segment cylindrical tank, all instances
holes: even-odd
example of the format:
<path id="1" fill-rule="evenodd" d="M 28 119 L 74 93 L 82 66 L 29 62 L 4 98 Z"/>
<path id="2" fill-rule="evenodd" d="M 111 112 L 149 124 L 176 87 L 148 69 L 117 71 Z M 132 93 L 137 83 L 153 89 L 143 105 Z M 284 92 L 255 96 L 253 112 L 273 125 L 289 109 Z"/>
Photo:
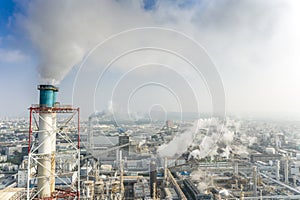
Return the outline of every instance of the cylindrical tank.
<path id="1" fill-rule="evenodd" d="M 100 181 L 95 182 L 94 191 L 95 195 L 103 194 L 104 192 L 104 183 L 101 179 Z"/>
<path id="2" fill-rule="evenodd" d="M 253 188 L 254 196 L 257 197 L 257 186 L 258 182 L 257 173 L 257 166 L 253 166 Z"/>
<path id="3" fill-rule="evenodd" d="M 238 173 L 238 163 L 236 161 L 234 164 L 234 173 L 237 177 Z"/>
<path id="4" fill-rule="evenodd" d="M 84 184 L 86 193 L 86 197 L 89 199 L 93 199 L 94 197 L 94 182 L 92 181 L 84 181 Z"/>
<path id="5" fill-rule="evenodd" d="M 288 157 L 284 162 L 284 179 L 286 184 L 290 183 L 289 182 L 289 162 Z"/>
<path id="6" fill-rule="evenodd" d="M 276 167 L 275 165 L 276 173 L 276 180 L 278 180 L 279 182 L 280 178 L 280 161 L 278 160 L 276 160 Z"/>
<path id="7" fill-rule="evenodd" d="M 112 193 L 119 193 L 120 191 L 120 181 L 116 180 L 112 182 L 111 189 Z"/>
<path id="8" fill-rule="evenodd" d="M 245 192 L 241 191 L 240 196 L 240 200 L 244 200 L 244 193 Z"/>
<path id="9" fill-rule="evenodd" d="M 39 160 L 37 174 L 38 172 L 38 178 L 37 189 L 39 192 L 38 198 L 44 198 L 51 197 L 51 193 L 55 190 L 55 162 L 56 140 L 56 114 L 52 112 L 52 108 L 54 104 L 54 91 L 57 92 L 58 90 L 57 88 L 51 85 L 39 85 L 38 88 L 40 91 L 40 102 L 39 125 L 39 133 L 38 131 L 39 147 L 38 152 L 40 155 L 38 161 Z"/>

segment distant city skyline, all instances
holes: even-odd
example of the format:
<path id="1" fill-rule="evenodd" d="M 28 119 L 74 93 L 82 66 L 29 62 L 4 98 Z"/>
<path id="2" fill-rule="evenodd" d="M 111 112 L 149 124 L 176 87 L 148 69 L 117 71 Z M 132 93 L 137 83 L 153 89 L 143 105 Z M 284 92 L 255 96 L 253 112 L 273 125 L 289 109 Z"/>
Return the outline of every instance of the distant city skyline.
<path id="1" fill-rule="evenodd" d="M 91 112 L 108 109 L 110 105 L 115 113 L 123 113 L 148 112 L 152 110 L 164 110 L 168 112 L 197 112 L 210 113 L 215 109 L 214 100 L 224 104 L 226 114 L 242 114 L 269 116 L 277 115 L 294 116 L 300 115 L 300 59 L 298 55 L 300 51 L 300 30 L 298 23 L 300 16 L 300 2 L 290 0 L 250 0 L 238 1 L 226 0 L 221 2 L 214 0 L 165 1 L 155 0 L 133 1 L 91 1 L 87 2 L 75 1 L 60 1 L 59 3 L 51 1 L 21 1 L 5 0 L 0 2 L 0 83 L 2 87 L 0 106 L 0 117 L 28 117 L 27 107 L 38 102 L 37 84 L 48 82 L 59 83 L 59 101 L 63 104 L 73 104 L 81 108 L 83 116 L 87 117 Z M 128 51 L 132 51 L 114 62 L 108 70 L 103 70 L 111 61 Z M 202 74 L 197 74 L 195 70 L 184 58 L 196 65 Z M 88 56 L 92 48 L 96 49 Z M 218 93 L 214 95 L 213 87 Z M 201 45 L 196 46 L 193 40 Z M 225 98 L 223 103 L 222 92 Z M 85 57 L 87 62 L 82 62 Z"/>

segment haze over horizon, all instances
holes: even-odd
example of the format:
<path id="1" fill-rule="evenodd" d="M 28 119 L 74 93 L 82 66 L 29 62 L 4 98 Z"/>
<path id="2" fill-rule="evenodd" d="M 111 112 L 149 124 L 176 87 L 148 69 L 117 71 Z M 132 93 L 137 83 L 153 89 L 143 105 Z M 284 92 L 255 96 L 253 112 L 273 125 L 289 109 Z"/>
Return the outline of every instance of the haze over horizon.
<path id="1" fill-rule="evenodd" d="M 212 113 L 214 109 L 224 111 L 220 107 L 224 104 L 226 114 L 245 113 L 249 114 L 298 116 L 300 115 L 300 58 L 298 54 L 300 50 L 300 30 L 298 23 L 300 16 L 300 2 L 291 0 L 245 0 L 241 1 L 225 0 L 221 2 L 216 0 L 187 1 L 155 0 L 98 1 L 94 0 L 84 1 L 68 1 L 5 0 L 0 2 L 0 78 L 3 96 L 0 102 L 0 117 L 11 116 L 28 116 L 28 107 L 32 104 L 38 103 L 38 93 L 36 86 L 41 83 L 53 83 L 60 86 L 59 99 L 63 104 L 73 104 L 81 108 L 85 117 L 93 112 L 112 107 L 114 113 L 129 113 L 130 117 L 140 112 L 150 112 L 154 110 L 161 110 L 165 112 L 189 112 Z M 110 62 L 112 66 L 105 70 Z M 120 58 L 113 62 L 113 58 Z M 195 64 L 196 70 L 191 64 Z M 201 73 L 197 74 L 197 68 Z"/>

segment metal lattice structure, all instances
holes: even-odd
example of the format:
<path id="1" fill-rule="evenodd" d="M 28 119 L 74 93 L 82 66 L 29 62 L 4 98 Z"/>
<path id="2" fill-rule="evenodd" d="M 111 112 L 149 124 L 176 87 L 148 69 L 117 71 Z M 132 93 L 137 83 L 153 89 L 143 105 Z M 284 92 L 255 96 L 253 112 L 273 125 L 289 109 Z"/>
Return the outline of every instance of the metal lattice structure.
<path id="1" fill-rule="evenodd" d="M 27 199 L 80 199 L 80 121 L 79 108 L 74 108 L 71 106 L 66 106 L 56 105 L 52 107 L 43 107 L 38 104 L 29 108 L 30 112 L 30 117 L 28 145 L 27 188 Z M 41 149 L 49 147 L 49 145 L 51 146 L 51 154 L 47 153 L 43 153 Z M 56 149 L 58 141 L 61 145 L 63 144 L 64 148 Z M 51 195 L 43 195 L 43 190 L 46 190 Z M 49 141 L 53 144 L 47 144 Z M 49 120 L 49 115 L 52 119 Z M 47 174 L 42 176 L 41 174 Z"/>

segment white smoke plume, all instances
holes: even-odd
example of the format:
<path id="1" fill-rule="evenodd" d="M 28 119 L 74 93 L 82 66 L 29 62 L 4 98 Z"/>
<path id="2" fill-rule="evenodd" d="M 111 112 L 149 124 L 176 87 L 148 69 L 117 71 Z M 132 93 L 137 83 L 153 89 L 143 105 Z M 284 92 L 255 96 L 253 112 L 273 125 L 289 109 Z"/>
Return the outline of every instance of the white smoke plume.
<path id="1" fill-rule="evenodd" d="M 172 157 L 176 155 L 179 156 L 186 151 L 188 147 L 192 144 L 193 139 L 198 131 L 199 129 L 199 120 L 194 123 L 193 127 L 186 131 L 185 131 L 179 135 L 176 135 L 169 143 L 161 145 L 157 150 L 158 154 L 162 157 Z"/>
<path id="2" fill-rule="evenodd" d="M 167 144 L 162 145 L 158 148 L 158 152 L 160 156 L 166 156 L 171 157 L 176 155 L 180 155 L 188 150 L 189 146 L 196 148 L 190 152 L 189 158 L 194 158 L 199 159 L 203 158 L 207 156 L 213 156 L 219 154 L 217 153 L 218 143 L 226 145 L 226 146 L 222 155 L 228 159 L 231 149 L 228 145 L 232 143 L 234 136 L 234 132 L 227 129 L 227 127 L 222 124 L 222 122 L 215 118 L 210 118 L 208 119 L 200 119 L 195 122 L 192 128 L 176 136 Z M 212 135 L 203 135 L 200 130 L 207 130 L 207 134 L 212 131 Z"/>
<path id="3" fill-rule="evenodd" d="M 192 148 L 193 149 L 190 153 L 189 158 L 199 159 L 210 156 L 213 160 L 215 155 L 228 159 L 230 155 L 232 150 L 231 145 L 234 140 L 235 133 L 239 128 L 239 123 L 236 122 L 227 118 L 225 124 L 221 121 L 215 118 L 210 118 L 208 119 L 204 119 L 200 120 L 199 127 L 197 127 L 201 130 L 197 132 L 193 141 Z M 236 130 L 229 130 L 229 128 L 233 128 Z M 218 152 L 220 148 L 221 152 Z"/>
<path id="4" fill-rule="evenodd" d="M 146 13 L 142 8 L 141 2 L 137 1 L 133 1 L 124 3 L 117 1 L 100 1 L 96 0 L 82 1 L 77 0 L 53 1 L 48 1 L 29 0 L 22 2 L 17 2 L 23 7 L 23 13 L 18 13 L 15 15 L 18 24 L 27 31 L 29 37 L 39 57 L 40 62 L 38 66 L 41 82 L 59 83 L 75 65 L 81 61 L 87 52 L 95 45 L 114 33 L 136 26 L 143 26 L 142 20 L 147 21 Z"/>
<path id="5" fill-rule="evenodd" d="M 69 72 L 72 68 L 80 63 L 90 49 L 114 34 L 133 28 L 144 27 L 161 27 L 174 29 L 183 32 L 198 41 L 207 51 L 220 71 L 226 92 L 227 111 L 234 112 L 253 112 L 286 111 L 291 112 L 300 111 L 299 104 L 299 95 L 293 91 L 300 90 L 299 77 L 299 63 L 298 54 L 300 50 L 299 25 L 300 1 L 286 0 L 245 0 L 241 1 L 225 0 L 221 2 L 217 0 L 185 1 L 156 0 L 151 10 L 144 9 L 144 3 L 148 0 L 88 0 L 84 1 L 76 0 L 66 0 L 62 1 L 54 0 L 17 0 L 18 8 L 12 20 L 24 30 L 20 34 L 25 35 L 32 45 L 36 53 L 38 68 L 41 82 L 59 83 Z M 178 35 L 163 37 L 162 35 L 144 34 L 142 38 L 137 37 L 133 40 L 124 40 L 106 48 L 105 55 L 101 54 L 97 57 L 100 61 L 95 63 L 98 68 L 103 68 L 107 62 L 108 57 L 114 52 L 118 53 L 127 47 L 141 47 L 145 42 L 154 46 L 162 41 L 170 46 L 185 47 L 186 42 L 178 39 Z M 168 59 L 161 55 L 152 55 L 153 59 L 143 55 L 136 59 L 128 59 L 127 64 L 131 66 L 138 64 L 145 63 L 145 61 L 162 63 L 163 59 L 168 60 L 163 63 L 173 67 L 178 66 L 182 67 L 181 62 Z M 124 60 L 120 62 L 117 71 L 125 68 Z M 188 46 L 190 53 L 198 52 L 196 48 Z M 283 73 L 286 81 L 277 81 L 282 79 Z M 94 71 L 85 76 L 89 78 Z M 32 46 L 25 45 L 26 50 Z M 189 78 L 189 83 L 195 79 Z M 80 94 L 86 91 L 79 91 Z M 201 101 L 205 102 L 201 96 Z M 207 107 L 206 103 L 203 107 Z"/>
<path id="6" fill-rule="evenodd" d="M 232 140 L 233 142 L 234 137 L 234 133 L 233 131 L 225 130 L 223 136 L 222 134 L 222 139 L 219 141 L 221 141 L 225 144 L 227 145 L 231 144 Z"/>
<path id="7" fill-rule="evenodd" d="M 245 146 L 241 144 L 239 145 L 237 145 L 233 146 L 233 148 L 235 152 L 236 153 L 241 156 L 241 157 L 246 158 L 250 155 L 249 154 L 247 146 Z"/>
<path id="8" fill-rule="evenodd" d="M 113 102 L 111 101 L 109 101 L 107 110 L 108 110 L 109 113 L 113 114 L 114 113 Z"/>
<path id="9" fill-rule="evenodd" d="M 257 53 L 258 45 L 262 45 L 262 41 L 273 35 L 276 26 L 280 18 L 290 4 L 279 0 L 270 1 L 248 0 L 237 2 L 230 0 L 219 2 L 215 0 L 207 0 L 196 2 L 167 1 L 157 0 L 152 10 L 148 10 L 144 9 L 144 1 L 129 0 L 123 1 L 105 0 L 107 1 L 90 0 L 86 1 L 74 0 L 55 1 L 51 0 L 42 1 L 36 0 L 17 1 L 22 11 L 15 14 L 16 22 L 26 30 L 29 38 L 37 51 L 39 58 L 39 71 L 42 80 L 58 82 L 62 80 L 74 65 L 81 61 L 90 48 L 115 33 L 131 28 L 149 26 L 154 26 L 169 27 L 189 33 L 203 41 L 206 44 L 213 47 L 216 43 L 220 49 L 226 56 L 234 54 L 238 57 L 235 50 L 240 48 L 244 49 L 244 43 L 250 40 L 242 41 L 246 38 L 250 38 L 252 43 L 244 54 L 241 59 L 247 63 L 251 58 L 254 48 Z M 170 41 L 177 42 L 174 38 L 169 38 Z M 149 40 L 152 36 L 146 36 Z M 232 41 L 233 37 L 237 41 Z M 233 44 L 228 46 L 229 42 Z"/>
<path id="10" fill-rule="evenodd" d="M 191 176 L 191 180 L 197 182 L 197 187 L 199 190 L 199 191 L 203 193 L 207 188 L 210 184 L 210 180 L 208 180 L 207 175 L 204 170 L 203 172 L 200 168 L 192 172 L 190 176 Z"/>

